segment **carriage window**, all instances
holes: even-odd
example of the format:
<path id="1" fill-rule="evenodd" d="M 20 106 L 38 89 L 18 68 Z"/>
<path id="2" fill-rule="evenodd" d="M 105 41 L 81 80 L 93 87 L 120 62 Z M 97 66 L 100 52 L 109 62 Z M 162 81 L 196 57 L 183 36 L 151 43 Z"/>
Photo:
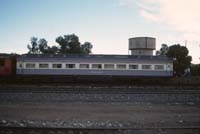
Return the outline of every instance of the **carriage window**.
<path id="1" fill-rule="evenodd" d="M 48 68 L 50 66 L 47 64 L 39 64 L 39 68 Z"/>
<path id="2" fill-rule="evenodd" d="M 172 66 L 171 65 L 167 65 L 168 70 L 172 68 Z"/>
<path id="3" fill-rule="evenodd" d="M 27 63 L 26 66 L 26 68 L 35 68 L 35 64 L 33 63 Z"/>
<path id="4" fill-rule="evenodd" d="M 129 65 L 129 69 L 138 69 L 138 65 Z"/>
<path id="5" fill-rule="evenodd" d="M 88 69 L 89 68 L 89 64 L 80 64 L 79 68 L 80 66 L 80 69 Z"/>
<path id="6" fill-rule="evenodd" d="M 92 64 L 92 68 L 95 69 L 101 69 L 102 67 L 102 65 L 100 64 Z"/>
<path id="7" fill-rule="evenodd" d="M 19 66 L 21 69 L 23 67 L 22 63 L 20 63 Z"/>
<path id="8" fill-rule="evenodd" d="M 64 67 L 69 68 L 72 69 L 70 68 L 75 68 L 75 64 L 65 64 L 67 65 Z"/>
<path id="9" fill-rule="evenodd" d="M 53 64 L 52 67 L 55 68 L 62 68 L 62 64 Z"/>
<path id="10" fill-rule="evenodd" d="M 117 64 L 117 69 L 126 69 L 126 64 Z"/>
<path id="11" fill-rule="evenodd" d="M 142 69 L 147 70 L 151 70 L 152 66 L 151 68 L 151 65 L 142 65 Z"/>
<path id="12" fill-rule="evenodd" d="M 155 67 L 155 70 L 164 70 L 164 65 L 155 65 L 154 69 Z"/>
<path id="13" fill-rule="evenodd" d="M 114 64 L 104 64 L 104 69 L 114 69 Z"/>

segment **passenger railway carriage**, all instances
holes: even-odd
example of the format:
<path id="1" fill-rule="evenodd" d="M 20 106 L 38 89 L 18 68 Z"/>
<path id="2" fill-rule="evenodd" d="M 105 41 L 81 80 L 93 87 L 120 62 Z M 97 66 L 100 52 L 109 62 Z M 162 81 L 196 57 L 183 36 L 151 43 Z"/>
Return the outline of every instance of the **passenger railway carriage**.
<path id="1" fill-rule="evenodd" d="M 69 75 L 76 76 L 74 75 L 81 76 L 101 76 L 99 75 L 106 76 L 155 76 L 164 77 L 173 75 L 173 60 L 166 57 L 156 56 L 145 56 L 123 55 L 70 55 L 58 56 L 32 55 L 24 55 L 17 58 L 17 67 L 16 71 L 17 75 Z"/>
<path id="2" fill-rule="evenodd" d="M 114 81 L 114 77 L 121 80 L 121 78 L 131 80 L 128 78 L 149 77 L 164 77 L 169 77 L 173 76 L 173 60 L 170 58 L 159 56 L 153 56 L 153 49 L 155 51 L 156 39 L 151 37 L 138 37 L 134 38 L 129 38 L 129 50 L 131 51 L 131 55 L 32 55 L 28 54 L 17 56 L 14 59 L 8 58 L 1 59 L 0 66 L 0 76 L 6 75 L 10 75 L 15 76 L 16 71 L 16 80 L 29 79 L 29 77 L 31 81 L 35 81 L 31 79 L 34 78 L 37 80 L 41 80 L 44 78 L 56 80 L 60 79 L 65 80 L 64 78 L 72 78 L 71 80 L 75 79 L 84 78 L 90 78 L 95 80 L 99 78 L 110 78 Z M 54 77 L 48 77 L 52 75 Z M 96 76 L 94 77 L 88 77 L 90 76 Z M 85 76 L 87 77 L 80 77 Z M 111 76 L 113 77 L 106 77 Z"/>

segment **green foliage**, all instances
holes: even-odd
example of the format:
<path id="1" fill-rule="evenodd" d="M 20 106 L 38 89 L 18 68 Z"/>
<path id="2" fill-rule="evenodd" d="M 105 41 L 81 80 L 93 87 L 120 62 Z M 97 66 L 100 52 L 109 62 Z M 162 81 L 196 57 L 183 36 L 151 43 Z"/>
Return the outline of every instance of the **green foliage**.
<path id="1" fill-rule="evenodd" d="M 187 48 L 183 46 L 181 46 L 178 44 L 173 45 L 169 47 L 168 48 L 167 44 L 162 44 L 162 45 L 159 51 L 156 52 L 156 55 L 165 56 L 170 57 L 168 58 L 173 58 L 174 60 L 174 71 L 175 71 L 177 75 L 181 75 L 183 74 L 185 69 L 189 67 L 190 67 L 192 58 L 191 56 L 188 56 L 188 52 L 189 53 Z"/>
<path id="2" fill-rule="evenodd" d="M 200 64 L 192 64 L 191 67 L 191 72 L 192 76 L 200 76 Z"/>
<path id="3" fill-rule="evenodd" d="M 31 41 L 31 45 L 27 44 L 29 45 L 27 46 L 29 50 L 29 52 L 27 53 L 32 54 L 56 54 L 58 53 L 58 49 L 57 46 L 51 46 L 53 47 L 48 46 L 48 41 L 47 43 L 46 39 L 43 38 L 38 40 L 38 38 L 34 37 L 32 37 L 30 41 Z"/>
<path id="4" fill-rule="evenodd" d="M 52 55 L 58 54 L 59 51 L 57 46 L 51 46 L 53 47 L 48 47 L 48 52 L 45 54 L 54 54 Z"/>
<path id="5" fill-rule="evenodd" d="M 170 48 L 166 45 L 168 44 L 162 44 L 160 50 L 158 51 L 156 51 L 156 55 L 165 56 L 166 56 L 167 53 L 169 49 Z"/>
<path id="6" fill-rule="evenodd" d="M 64 35 L 63 37 L 61 36 L 57 37 L 56 40 L 56 41 L 60 46 L 59 52 L 62 54 L 77 53 L 81 53 L 80 43 L 79 40 L 78 36 L 77 36 L 73 34 L 71 35 Z"/>
<path id="7" fill-rule="evenodd" d="M 39 49 L 38 42 L 38 38 L 36 37 L 32 37 L 30 40 L 31 44 L 28 44 L 27 47 L 29 50 L 29 52 L 27 53 L 32 54 L 39 54 Z"/>
<path id="8" fill-rule="evenodd" d="M 91 50 L 93 46 L 92 45 L 90 42 L 85 42 L 82 46 L 81 44 L 81 49 L 82 53 L 87 54 L 91 53 Z"/>
<path id="9" fill-rule="evenodd" d="M 56 38 L 56 42 L 58 43 L 60 47 L 59 49 L 59 53 L 64 54 L 87 54 L 91 53 L 92 45 L 91 43 L 87 42 L 85 42 L 82 46 L 81 43 L 79 41 L 78 35 L 77 37 L 75 34 L 70 34 L 72 35 L 68 35 L 60 36 Z"/>
<path id="10" fill-rule="evenodd" d="M 92 45 L 90 42 L 86 42 L 83 44 L 82 45 L 79 41 L 79 37 L 77 35 L 73 34 L 69 35 L 66 35 L 57 37 L 55 41 L 60 45 L 58 46 L 51 46 L 53 47 L 48 46 L 48 42 L 43 38 L 38 40 L 38 38 L 34 37 L 32 37 L 30 41 L 31 43 L 27 46 L 29 50 L 28 54 L 87 54 L 91 53 Z"/>
<path id="11" fill-rule="evenodd" d="M 192 58 L 191 56 L 188 56 L 188 52 L 189 53 L 187 48 L 184 46 L 180 46 L 179 44 L 175 44 L 175 45 L 170 46 L 168 52 L 166 54 L 168 57 L 176 59 L 174 61 L 174 72 L 175 70 L 178 75 L 182 75 L 183 74 L 185 69 L 189 67 L 190 67 Z"/>
<path id="12" fill-rule="evenodd" d="M 48 51 L 49 48 L 46 40 L 45 39 L 41 39 L 37 42 L 39 49 L 39 51 L 44 54 L 48 53 L 49 49 Z"/>

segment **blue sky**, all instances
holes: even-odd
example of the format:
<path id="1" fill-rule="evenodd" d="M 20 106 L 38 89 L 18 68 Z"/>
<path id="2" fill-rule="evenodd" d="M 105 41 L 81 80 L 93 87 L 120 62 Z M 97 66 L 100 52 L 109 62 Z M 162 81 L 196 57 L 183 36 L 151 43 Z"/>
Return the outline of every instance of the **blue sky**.
<path id="1" fill-rule="evenodd" d="M 157 49 L 159 49 L 161 43 L 166 43 L 169 45 L 176 43 L 180 43 L 184 46 L 184 41 L 187 40 L 187 46 L 190 51 L 190 55 L 193 55 L 193 63 L 199 63 L 198 55 L 200 40 L 198 35 L 200 35 L 200 29 L 195 27 L 200 21 L 200 15 L 193 13 L 195 9 L 200 10 L 194 5 L 199 5 L 197 0 L 190 0 L 194 3 L 185 3 L 180 0 L 0 0 L 0 53 L 9 52 L 24 53 L 28 51 L 26 46 L 29 43 L 30 37 L 34 36 L 47 39 L 49 45 L 57 45 L 55 42 L 55 38 L 61 35 L 74 33 L 79 36 L 81 42 L 90 41 L 93 45 L 93 54 L 128 54 L 128 38 L 140 36 L 149 36 L 157 38 Z M 185 5 L 191 9 L 189 15 L 187 10 L 185 11 Z M 182 16 L 182 8 L 186 13 Z M 179 7 L 172 6 L 172 2 Z M 183 19 L 187 18 L 187 21 L 183 23 Z"/>

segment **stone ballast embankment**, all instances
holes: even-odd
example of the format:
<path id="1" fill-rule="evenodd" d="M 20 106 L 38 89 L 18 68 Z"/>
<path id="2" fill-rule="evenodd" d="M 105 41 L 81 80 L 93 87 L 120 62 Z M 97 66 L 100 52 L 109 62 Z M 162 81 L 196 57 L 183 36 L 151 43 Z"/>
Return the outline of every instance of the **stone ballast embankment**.
<path id="1" fill-rule="evenodd" d="M 90 87 L 90 91 L 84 91 L 79 88 L 73 89 L 66 93 L 65 90 L 70 88 L 58 87 L 61 89 L 57 92 L 57 87 L 42 87 L 32 86 L 24 92 L 22 90 L 18 91 L 15 89 L 20 89 L 20 87 L 15 88 L 7 87 L 2 87 L 0 94 L 0 102 L 2 118 L 0 118 L 0 127 L 20 127 L 63 128 L 89 128 L 108 129 L 119 128 L 123 129 L 134 128 L 154 128 L 173 127 L 199 127 L 199 114 L 200 95 L 200 91 L 184 87 L 180 90 L 176 87 L 163 87 L 162 89 L 150 87 L 130 88 L 129 89 L 121 88 L 121 93 L 118 87 L 116 91 L 112 87 L 110 92 L 108 87 L 107 89 Z M 52 119 L 52 116 L 60 116 L 60 119 Z M 43 89 L 43 90 L 51 90 L 47 92 L 38 92 Z M 94 112 L 93 116 L 87 112 Z M 46 119 L 40 119 L 45 117 L 43 116 L 47 116 Z M 5 88 L 9 89 L 7 93 Z M 66 118 L 61 118 L 66 115 Z M 79 93 L 78 90 L 82 90 Z M 24 88 L 29 88 L 27 87 L 21 87 Z M 10 91 L 14 89 L 15 91 Z M 95 105 L 97 109 L 95 110 Z M 94 113 L 98 112 L 98 114 Z"/>
<path id="2" fill-rule="evenodd" d="M 43 93 L 7 93 L 3 92 L 5 93 L 0 93 L 0 99 L 1 103 L 14 102 L 141 102 L 162 103 L 176 103 L 174 102 L 181 103 L 200 103 L 200 93 L 193 93 L 189 92 L 185 93 L 149 93 L 121 93 L 122 94 L 114 93 L 108 93 L 110 94 L 102 93 L 97 93 L 99 94 L 93 93 Z"/>
<path id="3" fill-rule="evenodd" d="M 172 86 L 166 87 L 157 86 L 137 87 L 113 87 L 115 86 L 110 87 L 106 87 L 84 86 L 38 86 L 34 85 L 30 86 L 17 86 L 11 85 L 13 86 L 0 86 L 0 103 L 7 102 L 17 102 L 15 101 L 24 102 L 39 102 L 37 101 L 44 102 L 82 102 L 141 102 L 164 103 L 175 103 L 173 102 L 182 103 L 200 103 L 200 87 L 170 87 Z"/>

